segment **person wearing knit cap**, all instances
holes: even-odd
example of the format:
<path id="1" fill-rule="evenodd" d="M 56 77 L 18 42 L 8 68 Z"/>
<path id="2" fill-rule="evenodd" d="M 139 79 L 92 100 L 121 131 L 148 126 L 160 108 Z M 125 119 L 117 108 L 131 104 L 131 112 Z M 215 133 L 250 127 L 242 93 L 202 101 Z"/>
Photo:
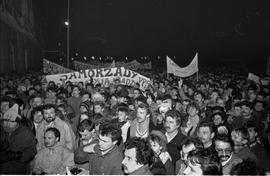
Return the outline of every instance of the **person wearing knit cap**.
<path id="1" fill-rule="evenodd" d="M 19 108 L 18 104 L 14 104 L 11 108 L 7 110 L 1 120 L 1 128 L 0 145 L 1 143 L 0 152 L 0 174 L 30 174 L 30 163 L 31 159 L 35 156 L 36 152 L 36 140 L 34 134 L 26 127 L 20 123 L 21 117 L 19 114 Z"/>
<path id="2" fill-rule="evenodd" d="M 85 101 L 81 103 L 80 106 L 80 112 L 83 113 L 92 114 L 93 112 L 93 106 L 91 102 L 89 101 Z"/>
<path id="3" fill-rule="evenodd" d="M 145 96 L 141 95 L 135 99 L 135 107 L 136 109 L 139 105 L 140 104 L 145 103 L 143 104 L 147 104 L 147 98 Z"/>
<path id="4" fill-rule="evenodd" d="M 148 141 L 152 151 L 154 154 L 153 158 L 153 162 L 150 167 L 150 171 L 155 175 L 171 175 L 175 174 L 172 162 L 172 159 L 170 155 L 167 151 L 166 145 L 167 143 L 167 139 L 165 135 L 160 131 L 156 130 L 152 130 L 149 136 Z"/>
<path id="5" fill-rule="evenodd" d="M 122 89 L 121 91 L 117 93 L 117 102 L 120 103 L 127 103 L 128 91 L 126 89 Z"/>

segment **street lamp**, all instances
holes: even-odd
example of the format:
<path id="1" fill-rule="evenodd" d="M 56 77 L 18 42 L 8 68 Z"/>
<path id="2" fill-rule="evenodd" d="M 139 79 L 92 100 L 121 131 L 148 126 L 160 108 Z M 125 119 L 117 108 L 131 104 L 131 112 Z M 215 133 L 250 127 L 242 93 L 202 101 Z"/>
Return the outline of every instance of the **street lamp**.
<path id="1" fill-rule="evenodd" d="M 70 30 L 70 25 L 69 14 L 70 16 L 69 12 L 70 4 L 70 0 L 67 0 L 67 21 L 65 21 L 65 25 L 67 26 L 67 68 L 69 68 L 70 63 L 69 65 L 70 50 L 70 34 L 69 36 Z"/>

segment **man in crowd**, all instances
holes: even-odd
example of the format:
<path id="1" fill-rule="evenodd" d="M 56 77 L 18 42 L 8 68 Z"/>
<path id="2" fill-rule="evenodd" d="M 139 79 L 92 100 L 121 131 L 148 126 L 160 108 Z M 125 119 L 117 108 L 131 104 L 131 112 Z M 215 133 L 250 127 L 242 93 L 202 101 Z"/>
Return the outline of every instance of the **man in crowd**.
<path id="1" fill-rule="evenodd" d="M 218 156 L 222 165 L 222 169 L 223 175 L 227 175 L 230 174 L 232 167 L 237 164 L 243 161 L 234 154 L 233 146 L 234 146 L 233 142 L 229 136 L 225 134 L 217 134 L 215 140 L 215 148 L 218 154 Z"/>
<path id="2" fill-rule="evenodd" d="M 58 129 L 62 135 L 61 135 L 59 143 L 65 146 L 72 151 L 74 150 L 75 136 L 75 135 L 72 129 L 68 125 L 67 123 L 62 120 L 57 116 L 56 117 L 55 106 L 51 104 L 46 104 L 48 105 L 44 105 L 43 109 L 43 113 L 44 119 L 41 123 L 40 126 L 41 127 L 37 129 L 36 134 L 38 143 L 37 144 L 37 149 L 38 151 L 45 147 L 44 142 L 44 131 L 46 131 L 46 129 L 50 127 L 54 127 Z"/>
<path id="3" fill-rule="evenodd" d="M 174 172 L 178 175 L 184 175 L 184 172 L 187 167 L 188 163 L 186 162 L 188 161 L 187 158 L 189 153 L 194 150 L 199 150 L 203 149 L 203 144 L 200 140 L 199 138 L 195 137 L 187 137 L 183 142 L 180 152 L 180 154 L 181 158 L 176 162 L 176 172 Z"/>
<path id="4" fill-rule="evenodd" d="M 137 115 L 135 119 L 131 122 L 130 129 L 128 133 L 128 138 L 134 137 L 147 138 L 149 134 L 152 129 L 151 126 L 153 125 L 150 120 L 150 112 L 149 108 L 147 104 L 142 103 L 141 105 L 140 103 L 137 109 Z"/>
<path id="5" fill-rule="evenodd" d="M 30 174 L 30 162 L 34 157 L 36 153 L 36 142 L 35 137 L 31 131 L 26 127 L 20 124 L 21 117 L 19 114 L 18 104 L 14 104 L 11 108 L 7 110 L 1 120 L 1 129 L 0 142 L 1 140 L 0 147 L 0 174 L 16 174 L 14 175 L 23 174 Z"/>
<path id="6" fill-rule="evenodd" d="M 44 148 L 39 151 L 38 152 L 36 156 L 35 161 L 33 172 L 36 174 L 60 174 L 64 175 L 66 172 L 66 167 L 70 167 L 75 165 L 74 162 L 74 153 L 72 152 L 64 146 L 59 143 L 60 137 L 61 136 L 60 131 L 56 128 L 48 128 L 45 132 L 44 138 L 45 148 Z"/>
<path id="7" fill-rule="evenodd" d="M 222 173 L 222 169 L 221 164 L 216 153 L 212 153 L 211 151 L 207 150 L 194 150 L 190 152 L 188 156 L 188 167 L 185 169 L 184 174 L 187 175 L 221 175 Z"/>
<path id="8" fill-rule="evenodd" d="M 101 124 L 99 128 L 98 141 L 99 139 L 98 145 L 94 146 L 93 153 L 90 154 L 89 159 L 89 174 L 92 175 L 122 175 L 123 173 L 121 163 L 123 159 L 122 153 L 121 153 L 119 148 L 118 148 L 117 144 L 121 139 L 121 130 L 118 125 L 118 124 L 108 121 Z"/>
<path id="9" fill-rule="evenodd" d="M 168 142 L 167 145 L 167 149 L 169 153 L 172 158 L 172 162 L 174 167 L 177 160 L 180 159 L 180 153 L 179 151 L 181 147 L 182 143 L 185 138 L 185 137 L 178 128 L 181 126 L 182 120 L 178 111 L 174 110 L 169 110 L 165 115 L 165 120 L 164 127 L 166 132 L 165 133 Z"/>
<path id="10" fill-rule="evenodd" d="M 135 137 L 128 140 L 125 146 L 124 157 L 123 162 L 122 160 L 123 168 L 123 169 L 126 174 L 133 175 L 152 175 L 152 174 L 149 169 L 149 163 L 152 156 L 151 155 L 151 150 L 146 140 L 136 137 Z"/>
<path id="11" fill-rule="evenodd" d="M 212 122 L 203 122 L 203 121 L 199 124 L 198 128 L 197 135 L 203 144 L 205 150 L 206 149 L 212 151 L 210 152 L 215 152 L 215 147 L 213 143 L 213 140 L 215 135 L 213 124 Z"/>
<path id="12" fill-rule="evenodd" d="M 256 155 L 258 162 L 265 170 L 269 172 L 270 170 L 270 153 L 266 150 L 265 146 L 261 143 L 259 138 L 258 137 L 258 133 L 259 129 L 252 123 L 248 123 L 247 125 L 247 129 L 249 134 L 249 146 L 252 152 Z"/>

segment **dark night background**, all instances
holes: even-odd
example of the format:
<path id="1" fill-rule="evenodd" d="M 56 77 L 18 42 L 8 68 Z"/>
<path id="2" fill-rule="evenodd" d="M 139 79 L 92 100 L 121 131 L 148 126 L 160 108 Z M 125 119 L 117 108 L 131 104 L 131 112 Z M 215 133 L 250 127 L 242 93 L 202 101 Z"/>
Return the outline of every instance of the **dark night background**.
<path id="1" fill-rule="evenodd" d="M 150 56 L 154 59 L 161 55 L 164 60 L 166 54 L 175 60 L 179 65 L 183 66 L 189 63 L 194 56 L 196 52 L 199 52 L 199 65 L 205 65 L 222 63 L 224 62 L 233 64 L 237 61 L 245 63 L 253 69 L 261 70 L 265 70 L 266 58 L 269 54 L 270 48 L 270 0 L 264 0 L 253 1 L 249 0 L 227 0 L 225 1 L 205 0 L 106 0 L 70 0 L 70 20 L 71 24 L 70 31 L 70 45 L 71 56 L 76 59 L 84 56 L 88 57 L 95 56 L 112 56 L 120 58 L 126 56 L 134 58 L 144 56 Z M 67 14 L 67 0 L 47 0 L 39 2 L 39 6 L 43 28 L 44 40 L 44 50 L 60 50 L 66 54 L 66 28 L 64 24 Z M 75 56 L 76 51 L 79 55 Z"/>

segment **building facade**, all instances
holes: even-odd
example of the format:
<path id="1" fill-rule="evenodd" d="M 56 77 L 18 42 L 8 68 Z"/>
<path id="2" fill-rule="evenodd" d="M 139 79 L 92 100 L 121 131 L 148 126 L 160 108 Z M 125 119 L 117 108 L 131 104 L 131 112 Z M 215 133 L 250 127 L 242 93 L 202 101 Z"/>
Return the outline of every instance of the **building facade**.
<path id="1" fill-rule="evenodd" d="M 39 70 L 42 68 L 41 50 L 40 38 L 41 40 L 41 33 L 40 22 L 36 17 L 37 7 L 34 0 L 0 0 L 0 73 L 8 73 L 14 71 Z"/>

